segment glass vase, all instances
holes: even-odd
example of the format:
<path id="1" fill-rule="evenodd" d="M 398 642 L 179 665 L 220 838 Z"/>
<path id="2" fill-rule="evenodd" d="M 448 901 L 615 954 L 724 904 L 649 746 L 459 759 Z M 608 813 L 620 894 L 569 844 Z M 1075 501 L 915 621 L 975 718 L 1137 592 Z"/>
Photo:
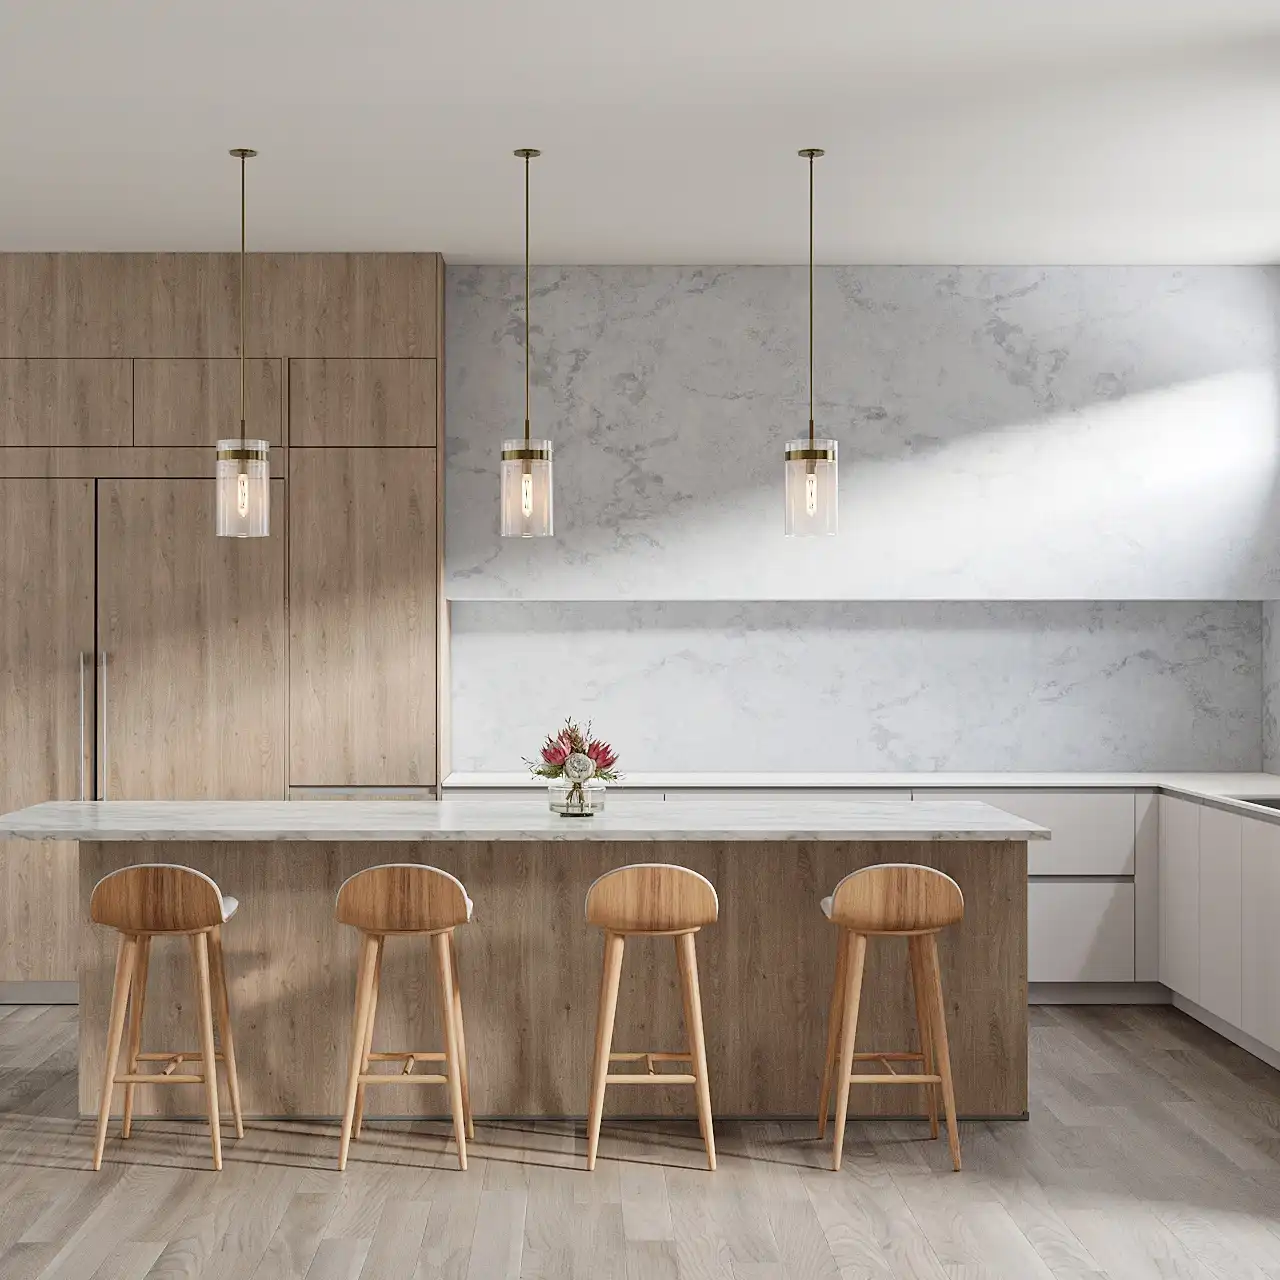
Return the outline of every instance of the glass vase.
<path id="1" fill-rule="evenodd" d="M 563 817 L 589 817 L 603 810 L 606 790 L 604 782 L 599 779 L 590 779 L 582 783 L 574 783 L 563 777 L 548 782 L 548 800 L 551 811 Z"/>

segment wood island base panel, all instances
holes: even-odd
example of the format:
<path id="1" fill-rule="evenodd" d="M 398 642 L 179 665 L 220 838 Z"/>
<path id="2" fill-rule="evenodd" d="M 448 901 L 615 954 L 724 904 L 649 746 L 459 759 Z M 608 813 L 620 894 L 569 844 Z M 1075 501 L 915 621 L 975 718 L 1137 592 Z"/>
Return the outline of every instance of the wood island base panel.
<path id="1" fill-rule="evenodd" d="M 356 983 L 357 935 L 334 920 L 334 899 L 341 882 L 360 869 L 386 862 L 432 863 L 460 878 L 475 903 L 474 920 L 456 932 L 473 1107 L 477 1117 L 577 1117 L 587 1111 L 603 940 L 584 918 L 585 893 L 597 875 L 630 862 L 677 862 L 709 877 L 719 893 L 720 920 L 697 935 L 713 1111 L 720 1116 L 815 1117 L 838 936 L 818 905 L 846 873 L 879 862 L 916 862 L 943 870 L 965 894 L 965 919 L 938 937 L 958 1110 L 962 1117 L 1025 1119 L 1028 1111 L 1027 852 L 1026 840 L 604 841 L 553 840 L 408 843 L 118 841 L 80 843 L 80 918 L 87 921 L 90 892 L 102 875 L 139 862 L 171 861 L 204 871 L 241 904 L 224 931 L 231 1009 L 246 1117 L 333 1117 L 341 1114 Z M 613 1048 L 685 1048 L 676 960 L 669 938 L 627 942 Z M 430 949 L 423 939 L 390 939 L 386 948 L 374 1050 L 444 1046 Z M 917 1040 L 904 942 L 885 940 L 869 948 L 857 1039 L 857 1049 L 898 1049 Z M 117 935 L 86 924 L 80 974 L 79 1110 L 86 1116 L 97 1110 Z M 143 1047 L 197 1045 L 193 995 L 184 939 L 159 939 L 151 957 Z M 607 1099 L 610 1115 L 693 1115 L 690 1090 L 614 1087 Z M 388 1086 L 370 1093 L 369 1116 L 443 1115 L 449 1108 L 444 1090 Z M 923 1098 L 912 1088 L 854 1088 L 851 1116 L 924 1115 Z M 138 1089 L 135 1113 L 202 1116 L 200 1090 Z"/>

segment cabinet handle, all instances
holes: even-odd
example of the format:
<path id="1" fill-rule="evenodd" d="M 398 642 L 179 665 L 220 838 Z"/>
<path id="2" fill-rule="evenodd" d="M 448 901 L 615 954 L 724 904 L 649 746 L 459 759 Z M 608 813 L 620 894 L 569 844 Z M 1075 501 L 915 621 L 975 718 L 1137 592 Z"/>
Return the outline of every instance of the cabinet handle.
<path id="1" fill-rule="evenodd" d="M 78 795 L 81 800 L 86 800 L 86 730 L 85 665 L 86 653 L 81 651 L 78 658 L 79 729 L 78 786 Z"/>
<path id="2" fill-rule="evenodd" d="M 98 799 L 107 800 L 108 762 L 107 712 L 107 673 L 108 655 L 104 649 L 100 654 L 100 768 L 101 778 Z"/>

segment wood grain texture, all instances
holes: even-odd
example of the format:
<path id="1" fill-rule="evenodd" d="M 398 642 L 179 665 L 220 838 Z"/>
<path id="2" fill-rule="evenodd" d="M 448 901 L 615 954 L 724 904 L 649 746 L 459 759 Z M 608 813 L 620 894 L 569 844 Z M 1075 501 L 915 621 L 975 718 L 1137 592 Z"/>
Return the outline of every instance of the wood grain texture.
<path id="1" fill-rule="evenodd" d="M 209 447 L 122 447 L 0 447 L 0 478 L 213 478 L 215 474 L 215 450 Z M 287 471 L 285 450 L 272 449 L 271 469 L 282 476 Z"/>
<path id="2" fill-rule="evenodd" d="M 295 786 L 412 786 L 434 784 L 436 559 L 435 449 L 291 449 L 290 454 L 290 725 L 289 782 Z"/>
<path id="3" fill-rule="evenodd" d="M 717 920 L 718 906 L 715 888 L 704 877 L 686 868 L 669 865 L 632 865 L 608 872 L 590 886 L 586 900 L 587 921 L 597 926 L 618 933 L 670 933 L 698 929 Z"/>
<path id="4" fill-rule="evenodd" d="M 0 357 L 100 357 L 111 356 L 212 358 L 237 356 L 239 343 L 239 267 L 236 253 L 87 253 L 0 253 Z M 440 340 L 439 320 L 440 256 L 432 253 L 376 253 L 250 254 L 247 267 L 248 317 L 247 350 L 253 357 L 436 357 Z"/>
<path id="5" fill-rule="evenodd" d="M 294 446 L 400 446 L 437 447 L 437 422 L 436 360 L 422 359 L 329 359 L 293 359 L 289 361 L 289 441 Z"/>
<path id="6" fill-rule="evenodd" d="M 239 361 L 235 359 L 163 359 L 145 358 L 134 361 L 135 426 L 134 443 L 138 446 L 214 446 L 218 440 L 239 435 L 240 399 Z M 272 446 L 282 443 L 283 379 L 282 362 L 278 359 L 254 358 L 246 361 L 247 437 L 267 440 Z"/>
<path id="7" fill-rule="evenodd" d="M 6 812 L 48 799 L 77 799 L 90 781 L 89 762 L 81 757 L 80 654 L 85 654 L 85 752 L 93 742 L 93 484 L 85 481 L 0 480 L 0 732 L 4 763 L 0 778 L 0 801 Z M 0 981 L 72 981 L 76 973 L 80 931 L 75 844 L 0 841 Z"/>
<path id="8" fill-rule="evenodd" d="M 434 932 L 465 924 L 469 920 L 470 905 L 463 885 L 452 876 L 433 867 L 401 864 L 373 866 L 357 874 L 341 886 L 337 899 L 335 915 L 340 922 L 373 934 L 413 933 Z"/>
<path id="9" fill-rule="evenodd" d="M 29 446 L 121 446 L 133 443 L 131 363 L 128 359 L 0 359 L 0 447 Z"/>
<path id="10" fill-rule="evenodd" d="M 700 934 L 698 951 L 711 1096 L 720 1115 L 813 1115 L 822 1064 L 837 934 L 817 904 L 850 869 L 882 861 L 916 861 L 951 874 L 966 894 L 966 920 L 939 938 L 958 1109 L 962 1115 L 1022 1116 L 1026 1109 L 1026 849 L 1018 843 L 787 844 L 462 844 L 432 847 L 430 861 L 460 878 L 476 902 L 474 920 L 457 934 L 458 966 L 464 992 L 471 1100 L 476 1115 L 584 1115 L 595 1032 L 602 938 L 582 917 L 586 889 L 601 872 L 636 861 L 678 862 L 707 876 L 720 892 L 720 920 Z M 109 870 L 138 861 L 172 860 L 204 870 L 242 905 L 224 933 L 246 1115 L 340 1115 L 356 968 L 357 934 L 333 921 L 334 894 L 348 875 L 376 863 L 425 861 L 421 845 L 86 844 L 81 847 L 82 912 L 94 883 Z M 622 976 L 613 1048 L 679 1048 L 684 1042 L 676 963 L 666 939 L 632 938 Z M 438 1043 L 438 1002 L 418 941 L 390 939 L 385 949 L 378 1036 L 394 1046 Z M 915 1003 L 905 941 L 889 939 L 868 954 L 859 1039 L 869 1050 L 909 1042 Z M 82 976 L 82 1080 L 98 1080 L 112 968 L 111 935 L 87 929 Z M 154 959 L 147 1039 L 173 1044 L 187 992 L 182 984 L 164 985 L 170 968 Z M 691 1091 L 614 1088 L 607 1109 L 692 1114 Z M 382 1115 L 420 1114 L 423 1092 L 387 1085 L 372 1101 Z M 906 1091 L 865 1089 L 854 1109 L 901 1115 Z M 149 1102 L 200 1115 L 199 1101 L 173 1091 Z M 96 1095 L 91 1084 L 81 1106 L 91 1112 Z"/>
<path id="11" fill-rule="evenodd" d="M 90 897 L 89 918 L 95 923 L 130 933 L 154 933 L 203 931 L 223 924 L 222 897 L 215 883 L 181 866 L 143 865 L 123 868 L 103 878 L 95 887 Z"/>
<path id="12" fill-rule="evenodd" d="M 844 878 L 833 893 L 831 920 L 834 924 L 865 934 L 905 934 L 931 932 L 959 922 L 964 916 L 964 898 L 957 885 L 935 869 L 894 863 L 861 869 Z"/>
<path id="13" fill-rule="evenodd" d="M 129 1144 L 109 1143 L 104 1174 L 86 1174 L 93 1122 L 75 1120 L 75 1008 L 0 1010 L 0 1275 L 99 1278 L 182 1275 L 190 1280 L 294 1280 L 331 1274 L 334 1257 L 363 1258 L 366 1279 L 517 1275 L 533 1278 L 788 1280 L 1007 1277 L 1023 1280 L 1274 1279 L 1280 1207 L 1280 1074 L 1168 1006 L 1031 1009 L 1031 1123 L 963 1124 L 966 1174 L 953 1177 L 945 1145 L 923 1140 L 918 1125 L 852 1125 L 840 1176 L 827 1171 L 828 1146 L 815 1140 L 813 1122 L 717 1122 L 719 1173 L 710 1177 L 694 1122 L 606 1123 L 599 1168 L 585 1172 L 581 1122 L 480 1122 L 465 1176 L 456 1171 L 446 1125 L 373 1122 L 343 1175 L 333 1170 L 337 1125 L 289 1122 L 250 1126 L 242 1143 L 226 1142 L 224 1172 L 211 1178 L 203 1122 L 140 1121 Z"/>
<path id="14" fill-rule="evenodd" d="M 212 482 L 195 480 L 116 480 L 99 482 L 98 626 L 100 654 L 106 652 L 106 799 L 283 798 L 285 790 L 286 645 L 283 538 L 224 540 L 213 536 L 215 494 Z M 278 530 L 285 518 L 282 484 L 272 483 L 273 517 Z"/>

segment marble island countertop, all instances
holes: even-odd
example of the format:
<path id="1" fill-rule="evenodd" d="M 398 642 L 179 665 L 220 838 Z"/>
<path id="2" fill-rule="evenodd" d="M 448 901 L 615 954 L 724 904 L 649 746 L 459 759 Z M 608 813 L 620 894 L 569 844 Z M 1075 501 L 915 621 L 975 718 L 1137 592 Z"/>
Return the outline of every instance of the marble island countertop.
<path id="1" fill-rule="evenodd" d="M 542 796 L 431 801 L 178 801 L 48 802 L 0 816 L 0 837 L 38 840 L 242 842 L 593 841 L 1012 841 L 1050 838 L 1049 830 L 982 802 L 961 800 L 861 800 L 854 798 L 740 798 L 678 797 L 660 805 L 623 795 L 609 796 L 605 812 L 592 818 L 564 819 L 550 812 Z"/>

